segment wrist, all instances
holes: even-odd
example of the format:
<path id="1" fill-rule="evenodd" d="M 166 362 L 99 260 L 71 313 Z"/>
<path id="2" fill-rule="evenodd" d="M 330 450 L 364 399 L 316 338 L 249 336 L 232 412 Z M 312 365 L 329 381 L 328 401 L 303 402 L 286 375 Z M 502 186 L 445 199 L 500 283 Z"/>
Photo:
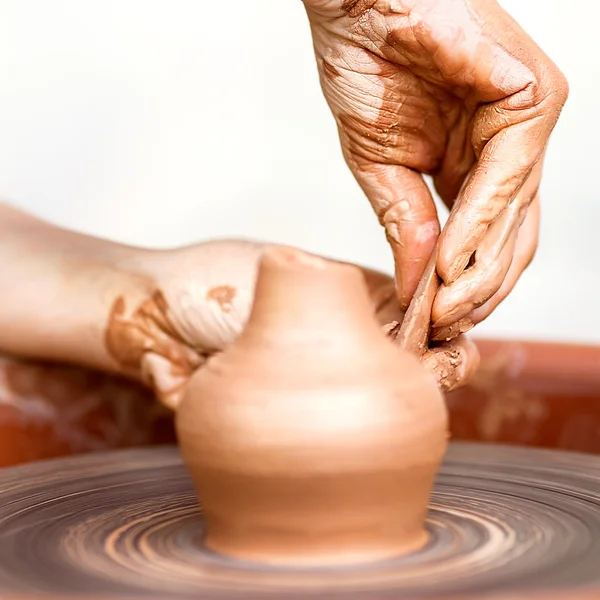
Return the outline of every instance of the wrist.
<path id="1" fill-rule="evenodd" d="M 108 342 L 111 316 L 117 306 L 136 307 L 142 305 L 150 299 L 156 287 L 152 279 L 133 270 L 125 270 L 116 265 L 104 263 L 100 265 L 87 265 L 78 269 L 73 278 L 62 291 L 63 306 L 53 311 L 47 323 L 48 340 L 61 340 L 58 345 L 55 341 L 51 347 L 47 344 L 40 343 L 49 359 L 81 364 L 104 371 L 126 376 L 135 379 L 141 379 L 139 371 L 134 369 L 114 355 Z M 51 326 L 52 321 L 59 323 L 56 327 Z"/>

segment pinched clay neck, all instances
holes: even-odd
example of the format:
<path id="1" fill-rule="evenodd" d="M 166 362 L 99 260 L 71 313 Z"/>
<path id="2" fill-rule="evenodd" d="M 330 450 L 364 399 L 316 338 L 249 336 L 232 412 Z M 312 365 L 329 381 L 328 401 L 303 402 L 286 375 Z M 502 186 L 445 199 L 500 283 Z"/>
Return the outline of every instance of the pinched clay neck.
<path id="1" fill-rule="evenodd" d="M 244 336 L 260 331 L 263 336 L 270 331 L 279 337 L 284 332 L 299 334 L 304 330 L 313 332 L 322 327 L 329 337 L 337 330 L 346 336 L 379 334 L 379 327 L 356 328 L 356 324 L 372 315 L 373 323 L 377 325 L 371 300 L 361 271 L 352 265 L 330 261 L 287 247 L 271 247 L 266 249 L 260 264 L 255 291 L 255 300 Z M 299 316 L 306 327 L 302 330 L 291 326 L 291 320 L 298 320 Z"/>

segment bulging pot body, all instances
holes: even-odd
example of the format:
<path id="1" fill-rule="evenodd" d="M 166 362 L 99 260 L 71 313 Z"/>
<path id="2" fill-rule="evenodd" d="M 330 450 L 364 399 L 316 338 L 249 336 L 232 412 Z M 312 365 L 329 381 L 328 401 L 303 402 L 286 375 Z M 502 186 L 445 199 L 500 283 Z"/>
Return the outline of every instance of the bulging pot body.
<path id="1" fill-rule="evenodd" d="M 241 559 L 281 565 L 317 565 L 359 563 L 403 554 L 420 548 L 427 539 L 424 525 L 432 484 L 447 446 L 447 416 L 444 400 L 432 377 L 410 356 L 393 345 L 378 327 L 360 270 L 286 249 L 267 251 L 260 264 L 252 312 L 242 335 L 223 353 L 214 357 L 195 375 L 178 410 L 176 422 L 182 454 L 194 481 L 207 522 L 205 545 L 217 552 Z"/>

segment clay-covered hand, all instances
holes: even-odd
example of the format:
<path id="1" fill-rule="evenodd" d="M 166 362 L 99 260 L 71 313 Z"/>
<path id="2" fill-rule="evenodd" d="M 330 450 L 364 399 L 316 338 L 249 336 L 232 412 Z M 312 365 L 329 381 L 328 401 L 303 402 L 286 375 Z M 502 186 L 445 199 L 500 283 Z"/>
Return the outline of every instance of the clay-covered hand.
<path id="1" fill-rule="evenodd" d="M 0 295 L 2 302 L 0 313 L 0 352 L 18 357 L 78 365 L 127 376 L 151 386 L 164 404 L 175 408 L 191 374 L 212 355 L 222 350 L 240 334 L 250 314 L 259 259 L 265 247 L 259 243 L 243 241 L 215 241 L 177 249 L 156 251 L 127 246 L 60 228 L 8 205 L 0 203 Z M 422 359 L 437 374 L 441 387 L 448 389 L 467 379 L 478 363 L 477 348 L 462 336 L 450 344 L 441 345 Z M 381 325 L 392 331 L 403 315 L 398 308 L 393 279 L 381 273 L 363 269 L 375 313 Z"/>
<path id="2" fill-rule="evenodd" d="M 435 205 L 422 174 L 431 174 L 437 191 L 448 207 L 454 207 L 439 240 L 437 270 L 443 282 L 433 307 L 434 335 L 442 339 L 466 330 L 489 315 L 512 289 L 520 275 L 532 259 L 537 245 L 539 210 L 539 187 L 545 148 L 568 94 L 566 81 L 562 73 L 495 0 L 304 0 L 309 18 L 323 91 L 337 123 L 345 159 L 385 228 L 394 255 L 398 292 L 403 308 L 408 305 L 440 232 Z"/>
<path id="3" fill-rule="evenodd" d="M 141 254 L 135 270 L 153 284 L 146 298 L 130 302 L 126 294 L 115 298 L 109 315 L 106 339 L 109 352 L 121 368 L 151 385 L 163 403 L 175 408 L 192 373 L 202 365 L 208 357 L 222 350 L 240 334 L 250 314 L 259 259 L 265 245 L 255 242 L 222 240 L 173 250 Z M 466 381 L 477 366 L 479 358 L 476 347 L 464 335 L 449 344 L 442 345 L 426 354 L 422 361 L 434 373 L 443 389 L 448 390 Z M 389 329 L 403 316 L 398 307 L 393 278 L 377 271 L 363 269 L 375 313 L 382 327 Z"/>

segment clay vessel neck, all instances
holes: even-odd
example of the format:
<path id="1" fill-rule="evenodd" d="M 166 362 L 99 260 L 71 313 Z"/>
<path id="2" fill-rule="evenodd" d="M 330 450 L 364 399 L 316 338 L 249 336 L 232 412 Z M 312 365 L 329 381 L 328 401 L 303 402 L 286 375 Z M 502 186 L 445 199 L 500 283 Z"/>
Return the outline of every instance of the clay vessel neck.
<path id="1" fill-rule="evenodd" d="M 361 271 L 350 265 L 329 261 L 283 248 L 264 257 L 256 284 L 255 299 L 248 324 L 242 336 L 272 337 L 281 340 L 291 335 L 296 341 L 304 337 L 315 345 L 315 331 L 322 330 L 323 341 L 334 342 L 343 337 L 345 342 L 351 342 L 358 338 L 364 342 L 378 333 L 378 327 L 356 327 L 357 323 L 361 323 L 371 315 L 373 324 L 377 325 L 372 304 Z M 297 327 L 300 320 L 303 327 Z"/>

